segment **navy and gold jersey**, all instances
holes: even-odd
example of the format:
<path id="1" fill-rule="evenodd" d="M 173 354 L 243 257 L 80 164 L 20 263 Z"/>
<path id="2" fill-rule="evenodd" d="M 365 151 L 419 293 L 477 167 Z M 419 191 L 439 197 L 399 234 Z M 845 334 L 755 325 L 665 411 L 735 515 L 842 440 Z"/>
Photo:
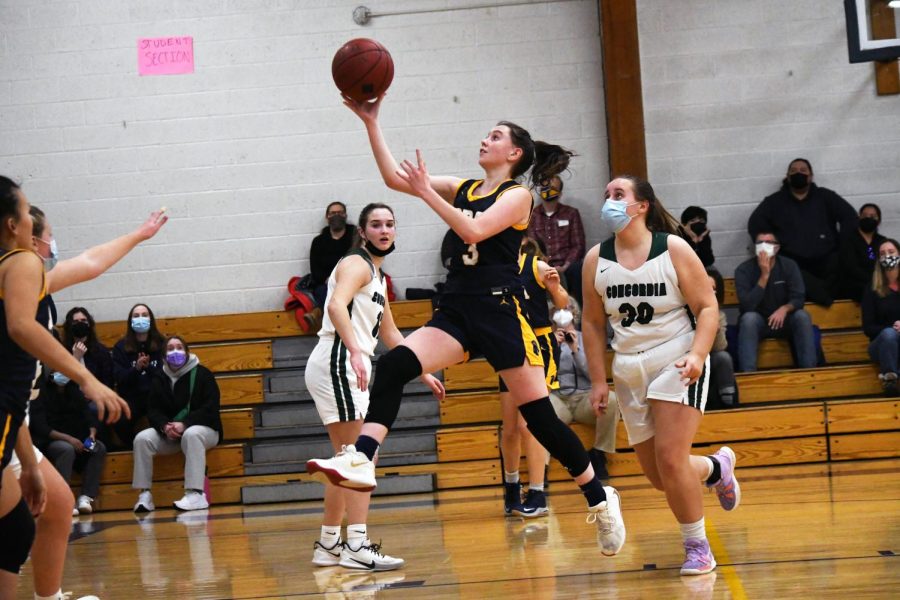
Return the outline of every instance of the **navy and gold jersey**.
<path id="1" fill-rule="evenodd" d="M 550 330 L 551 325 L 546 288 L 539 275 L 537 257 L 533 254 L 521 255 L 519 262 L 519 275 L 525 290 L 525 300 L 523 308 L 529 323 L 535 331 L 536 335 L 541 335 Z"/>
<path id="2" fill-rule="evenodd" d="M 0 291 L 0 363 L 3 367 L 0 371 L 0 387 L 10 397 L 15 399 L 17 408 L 21 408 L 24 414 L 25 406 L 30 394 L 31 387 L 36 376 L 37 360 L 24 350 L 9 336 L 5 304 L 2 291 Z M 50 316 L 50 303 L 49 296 L 46 291 L 46 282 L 44 278 L 36 315 L 36 319 L 43 327 L 47 327 Z M 0 256 L 0 263 L 18 253 L 31 251 L 22 249 L 16 249 Z"/>
<path id="3" fill-rule="evenodd" d="M 447 237 L 447 252 L 449 256 L 447 267 L 449 271 L 445 292 L 467 294 L 491 294 L 494 289 L 505 287 L 521 287 L 517 266 L 520 244 L 528 224 L 521 226 L 512 226 L 478 243 L 465 244 L 460 236 L 451 230 Z M 475 219 L 478 214 L 487 211 L 508 190 L 522 186 L 512 180 L 505 181 L 486 195 L 478 196 L 473 192 L 483 180 L 464 180 L 458 187 L 452 206 Z"/>

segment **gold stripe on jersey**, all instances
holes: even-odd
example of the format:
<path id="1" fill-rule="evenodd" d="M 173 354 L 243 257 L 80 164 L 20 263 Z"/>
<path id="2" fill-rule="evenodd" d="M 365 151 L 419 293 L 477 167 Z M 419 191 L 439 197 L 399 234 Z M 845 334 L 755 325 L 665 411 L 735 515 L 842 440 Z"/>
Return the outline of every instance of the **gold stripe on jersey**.
<path id="1" fill-rule="evenodd" d="M 4 456 L 5 451 L 7 442 L 8 442 L 11 424 L 12 416 L 11 414 L 7 414 L 6 420 L 2 435 L 2 438 L 0 438 L 0 457 Z"/>
<path id="2" fill-rule="evenodd" d="M 540 337 L 548 334 L 552 332 L 552 327 L 544 327 L 540 328 L 537 328 L 533 330 L 536 336 Z"/>
<path id="3" fill-rule="evenodd" d="M 538 262 L 538 257 L 535 255 L 532 261 L 532 268 L 535 281 L 541 288 L 546 289 L 546 286 L 542 280 L 539 273 Z"/>
<path id="4" fill-rule="evenodd" d="M 488 193 L 476 196 L 473 191 L 480 186 L 484 181 L 483 179 L 479 180 L 476 180 L 467 191 L 467 200 L 470 202 L 474 202 L 494 194 L 505 182 L 514 180 L 504 180 Z M 511 227 L 516 230 L 521 231 L 526 230 L 530 221 L 531 212 L 529 212 L 528 219 L 524 225 L 518 224 L 513 224 Z M 503 194 L 510 190 L 518 188 L 524 188 L 524 186 L 520 185 L 511 186 L 497 194 L 495 201 L 497 201 L 501 198 Z M 457 194 L 459 190 L 462 184 L 457 189 Z"/>
<path id="5" fill-rule="evenodd" d="M 559 389 L 560 385 L 558 379 L 558 367 L 555 361 L 552 350 L 553 346 L 550 337 L 552 334 L 550 328 L 542 328 L 543 334 L 535 330 L 535 335 L 542 339 L 546 353 L 546 362 L 545 367 L 546 381 L 548 389 L 553 390 Z"/>
<path id="6" fill-rule="evenodd" d="M 35 251 L 20 248 L 16 248 L 0 256 L 0 263 L 4 262 L 8 258 L 15 254 L 24 252 L 37 254 Z M 46 273 L 42 268 L 42 274 L 41 291 L 38 300 L 44 299 L 48 292 L 46 278 Z M 0 301 L 4 298 L 3 290 L 0 288 Z"/>
<path id="7" fill-rule="evenodd" d="M 513 297 L 517 315 L 519 321 L 522 334 L 522 339 L 526 354 L 526 358 L 529 364 L 533 366 L 542 366 L 544 365 L 537 339 L 534 332 L 523 315 L 517 298 Z"/>

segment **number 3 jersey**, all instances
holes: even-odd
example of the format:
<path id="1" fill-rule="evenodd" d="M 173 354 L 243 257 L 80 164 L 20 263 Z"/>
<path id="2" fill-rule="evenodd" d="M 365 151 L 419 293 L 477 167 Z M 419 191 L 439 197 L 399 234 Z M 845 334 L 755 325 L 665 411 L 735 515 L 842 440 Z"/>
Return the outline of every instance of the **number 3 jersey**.
<path id="1" fill-rule="evenodd" d="M 518 273 L 519 248 L 527 225 L 519 226 L 515 225 L 475 244 L 466 244 L 454 230 L 449 232 L 447 241 L 450 258 L 445 266 L 449 269 L 445 292 L 449 294 L 491 294 L 493 289 L 505 287 L 522 289 Z M 464 180 L 458 188 L 452 205 L 467 216 L 477 219 L 479 214 L 486 211 L 497 202 L 506 191 L 523 186 L 512 180 L 505 181 L 485 195 L 478 196 L 473 193 L 483 180 Z"/>
<path id="2" fill-rule="evenodd" d="M 356 341 L 363 354 L 370 356 L 374 354 L 384 308 L 386 295 L 386 282 L 382 273 L 376 269 L 368 254 L 362 248 L 351 251 L 343 260 L 352 255 L 361 256 L 368 264 L 372 273 L 371 281 L 356 292 L 348 308 Z M 337 265 L 330 275 L 327 282 L 327 296 L 323 314 L 322 326 L 318 334 L 320 339 L 333 340 L 338 336 L 328 312 L 327 307 L 331 300 L 336 284 Z"/>
<path id="3" fill-rule="evenodd" d="M 633 271 L 625 268 L 617 262 L 613 236 L 601 244 L 594 284 L 604 303 L 605 311 L 614 333 L 611 345 L 616 353 L 636 353 L 648 350 L 680 336 L 693 332 L 695 322 L 679 287 L 677 274 L 667 247 L 667 233 L 654 232 L 649 255 L 645 263 Z M 707 285 L 705 281 L 696 284 Z"/>

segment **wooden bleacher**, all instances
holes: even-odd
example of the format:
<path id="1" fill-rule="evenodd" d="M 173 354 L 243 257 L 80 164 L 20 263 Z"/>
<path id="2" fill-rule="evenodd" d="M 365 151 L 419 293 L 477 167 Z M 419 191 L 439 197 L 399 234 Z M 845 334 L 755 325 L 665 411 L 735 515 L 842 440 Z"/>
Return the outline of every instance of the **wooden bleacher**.
<path id="1" fill-rule="evenodd" d="M 786 342 L 768 339 L 761 345 L 760 372 L 738 375 L 742 408 L 707 413 L 694 444 L 699 447 L 727 442 L 741 457 L 741 465 L 754 466 L 900 456 L 900 431 L 897 400 L 877 397 L 882 391 L 866 352 L 867 340 L 859 331 L 860 314 L 858 304 L 840 300 L 827 309 L 806 305 L 814 321 L 823 331 L 822 344 L 830 366 L 818 369 L 794 370 Z M 245 475 L 243 458 L 254 435 L 257 412 L 263 409 L 265 372 L 273 367 L 273 340 L 302 335 L 290 312 L 257 313 L 159 319 L 160 331 L 184 336 L 205 365 L 215 371 L 221 392 L 225 443 L 209 453 L 212 502 L 219 504 L 240 502 L 242 486 L 307 481 L 307 474 Z M 499 407 L 496 376 L 482 360 L 447 368 L 444 373 L 448 394 L 440 404 L 440 429 L 435 433 L 438 462 L 377 468 L 379 475 L 433 473 L 437 489 L 494 485 L 502 482 L 499 452 Z M 136 496 L 130 488 L 131 453 L 112 453 L 104 475 L 98 509 L 131 509 Z M 182 456 L 157 458 L 153 493 L 158 506 L 165 506 L 182 495 Z M 420 327 L 431 315 L 430 301 L 393 302 L 394 318 L 400 328 Z M 634 454 L 628 449 L 621 423 L 617 443 L 622 451 L 610 457 L 609 468 L 613 476 L 640 473 Z M 121 323 L 98 323 L 98 332 L 103 342 L 112 345 L 125 326 Z M 575 431 L 588 445 L 594 436 L 591 426 L 574 425 Z M 554 480 L 569 479 L 564 470 L 554 461 L 549 476 Z M 736 304 L 732 280 L 726 280 L 726 305 Z"/>
<path id="2" fill-rule="evenodd" d="M 900 401 L 878 397 L 882 392 L 877 369 L 868 359 L 868 339 L 860 331 L 861 316 L 858 303 L 838 300 L 829 308 L 808 304 L 805 308 L 822 332 L 822 346 L 829 366 L 813 369 L 795 369 L 787 341 L 767 339 L 760 345 L 759 372 L 737 374 L 742 406 L 733 410 L 707 412 L 693 444 L 699 448 L 727 443 L 740 455 L 742 465 L 757 466 L 900 456 Z M 441 430 L 436 434 L 440 460 L 468 462 L 499 457 L 499 429 L 500 413 L 496 374 L 482 359 L 444 369 L 444 382 L 449 394 L 440 403 Z M 609 456 L 608 469 L 613 476 L 641 473 L 634 454 L 628 447 L 622 422 L 617 430 L 617 454 Z M 593 426 L 572 424 L 586 447 L 593 443 Z M 738 305 L 732 278 L 725 281 L 725 306 Z M 553 460 L 549 475 L 551 480 L 570 480 L 569 475 Z M 611 372 L 612 351 L 607 351 L 607 373 Z"/>
<path id="3" fill-rule="evenodd" d="M 224 434 L 223 442 L 208 453 L 208 466 L 212 497 L 219 503 L 240 502 L 240 487 L 253 483 L 275 483 L 303 479 L 306 474 L 294 474 L 263 476 L 246 476 L 244 472 L 246 443 L 253 439 L 257 420 L 256 411 L 264 401 L 264 372 L 274 367 L 273 340 L 304 335 L 291 313 L 279 311 L 193 317 L 159 318 L 157 324 L 163 335 L 174 334 L 183 336 L 204 365 L 215 373 L 221 394 L 221 412 Z M 130 486 L 132 463 L 132 452 L 114 452 L 109 454 L 101 480 L 101 491 L 96 506 L 99 510 L 131 509 L 136 496 Z M 156 504 L 166 506 L 183 495 L 183 456 L 179 454 L 155 458 L 154 491 Z M 431 304 L 427 301 L 402 301 L 391 304 L 395 320 L 399 328 L 418 327 L 430 318 Z M 96 323 L 96 331 L 101 342 L 111 347 L 124 334 L 125 322 Z M 466 479 L 465 471 L 458 464 L 442 469 L 437 479 L 444 483 Z M 408 467 L 393 467 L 390 472 L 410 473 L 433 472 L 435 465 L 412 465 Z M 481 469 L 485 477 L 492 477 L 495 461 L 488 460 Z M 72 486 L 79 485 L 77 476 Z"/>

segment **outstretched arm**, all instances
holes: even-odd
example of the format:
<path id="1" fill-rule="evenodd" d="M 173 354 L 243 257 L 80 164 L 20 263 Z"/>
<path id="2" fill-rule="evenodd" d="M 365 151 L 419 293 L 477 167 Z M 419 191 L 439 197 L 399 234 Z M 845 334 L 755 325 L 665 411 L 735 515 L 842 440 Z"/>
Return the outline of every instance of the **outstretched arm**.
<path id="1" fill-rule="evenodd" d="M 61 261 L 46 276 L 48 293 L 53 293 L 79 283 L 94 279 L 106 271 L 124 257 L 140 243 L 153 237 L 168 219 L 164 214 L 164 209 L 151 213 L 145 222 L 132 232 L 100 245 L 92 247 L 74 258 Z"/>
<path id="2" fill-rule="evenodd" d="M 530 217 L 533 200 L 530 192 L 521 187 L 512 188 L 502 194 L 488 210 L 477 214 L 477 218 L 468 216 L 445 201 L 430 184 L 430 179 L 420 150 L 416 150 L 417 164 L 413 165 L 410 161 L 404 160 L 396 174 L 409 185 L 415 195 L 423 199 L 433 211 L 459 235 L 463 242 L 468 244 L 480 242 L 514 225 L 525 227 Z"/>
<path id="3" fill-rule="evenodd" d="M 372 102 L 360 102 L 344 96 L 344 104 L 360 118 L 365 125 L 374 157 L 384 182 L 390 189 L 412 195 L 417 195 L 405 180 L 397 175 L 399 167 L 385 141 L 378 119 L 378 114 L 384 93 Z M 430 185 L 445 201 L 452 202 L 456 190 L 462 180 L 459 178 L 447 176 L 430 177 Z"/>
<path id="4" fill-rule="evenodd" d="M 23 350 L 53 369 L 60 371 L 78 383 L 86 397 L 95 401 L 100 419 L 107 413 L 109 423 L 117 421 L 121 412 L 130 416 L 128 405 L 113 392 L 104 386 L 51 335 L 48 329 L 35 319 L 40 291 L 41 274 L 43 267 L 37 254 L 23 253 L 8 260 L 8 266 L 4 276 L 3 287 L 8 334 Z"/>

